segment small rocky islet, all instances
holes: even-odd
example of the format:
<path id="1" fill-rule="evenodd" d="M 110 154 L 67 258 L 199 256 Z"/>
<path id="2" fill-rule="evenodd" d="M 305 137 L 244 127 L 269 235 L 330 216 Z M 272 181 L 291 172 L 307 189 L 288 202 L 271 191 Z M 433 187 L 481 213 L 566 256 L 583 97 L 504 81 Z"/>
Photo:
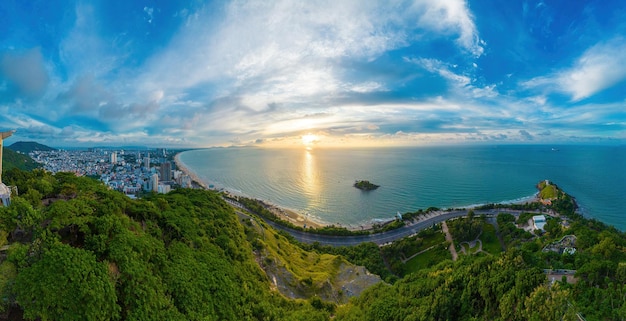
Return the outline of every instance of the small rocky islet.
<path id="1" fill-rule="evenodd" d="M 367 180 L 356 180 L 353 186 L 361 190 L 365 191 L 369 191 L 374 190 L 380 187 L 379 185 L 374 184 Z"/>

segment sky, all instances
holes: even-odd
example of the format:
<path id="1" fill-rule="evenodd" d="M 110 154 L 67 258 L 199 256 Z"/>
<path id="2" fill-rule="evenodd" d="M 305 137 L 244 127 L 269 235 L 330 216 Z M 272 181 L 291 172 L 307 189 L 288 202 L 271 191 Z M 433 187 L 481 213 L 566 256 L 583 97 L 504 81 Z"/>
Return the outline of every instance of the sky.
<path id="1" fill-rule="evenodd" d="M 0 130 L 17 129 L 11 141 L 35 141 L 57 147 L 105 146 L 198 147 L 242 145 L 280 147 L 308 145 L 325 146 L 395 146 L 433 144 L 626 143 L 626 2 L 622 0 L 584 1 L 488 1 L 436 0 L 394 1 L 333 0 L 325 1 L 113 1 L 1 0 L 0 11 Z"/>

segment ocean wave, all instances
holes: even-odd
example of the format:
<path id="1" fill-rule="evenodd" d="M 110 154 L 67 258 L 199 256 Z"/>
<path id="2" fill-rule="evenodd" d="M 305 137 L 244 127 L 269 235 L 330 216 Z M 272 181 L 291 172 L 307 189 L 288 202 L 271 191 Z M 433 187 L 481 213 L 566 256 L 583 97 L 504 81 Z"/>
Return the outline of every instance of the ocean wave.
<path id="1" fill-rule="evenodd" d="M 470 209 L 491 204 L 517 204 L 524 203 L 530 201 L 531 201 L 536 198 L 538 194 L 536 192 L 535 194 L 528 196 L 521 197 L 513 199 L 496 202 L 488 203 L 480 203 L 472 204 L 460 207 L 453 207 L 456 208 L 463 208 Z M 446 209 L 452 209 L 450 208 L 443 208 Z"/>

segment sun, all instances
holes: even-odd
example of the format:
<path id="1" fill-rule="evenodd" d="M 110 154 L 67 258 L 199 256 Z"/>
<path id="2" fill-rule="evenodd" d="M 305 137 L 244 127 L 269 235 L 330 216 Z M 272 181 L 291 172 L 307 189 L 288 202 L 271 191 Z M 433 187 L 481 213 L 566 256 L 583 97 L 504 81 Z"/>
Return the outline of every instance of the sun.
<path id="1" fill-rule="evenodd" d="M 302 139 L 302 143 L 307 146 L 311 145 L 319 140 L 318 136 L 317 135 L 309 134 L 305 134 L 307 135 L 303 135 L 301 139 Z"/>

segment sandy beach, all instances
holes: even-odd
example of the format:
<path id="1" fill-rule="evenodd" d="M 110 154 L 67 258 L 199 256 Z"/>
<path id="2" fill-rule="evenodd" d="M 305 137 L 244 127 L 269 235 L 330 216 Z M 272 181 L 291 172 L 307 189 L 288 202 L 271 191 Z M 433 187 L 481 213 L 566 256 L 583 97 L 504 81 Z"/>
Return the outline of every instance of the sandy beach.
<path id="1" fill-rule="evenodd" d="M 318 228 L 330 225 L 331 224 L 310 218 L 309 216 L 294 209 L 287 208 L 276 205 L 263 200 L 259 200 L 265 207 L 267 209 L 276 215 L 276 216 L 297 226 L 311 228 Z M 177 168 L 192 178 L 194 188 L 198 188 L 209 189 L 207 185 L 192 171 L 184 165 L 184 164 L 179 158 L 179 153 L 174 158 Z M 336 226 L 341 226 L 351 230 L 365 230 L 372 229 L 376 222 L 364 222 L 356 226 L 354 225 L 347 225 L 332 224 Z M 529 197 L 512 202 L 509 204 L 522 204 L 535 202 L 539 200 L 537 193 L 533 196 Z M 465 209 L 472 209 L 478 206 L 470 206 Z M 409 223 L 410 224 L 421 220 L 421 218 Z M 433 216 L 431 212 L 427 217 Z M 383 224 L 386 222 L 379 222 L 379 224 Z M 235 195 L 225 191 L 233 196 Z"/>
<path id="2" fill-rule="evenodd" d="M 266 208 L 279 217 L 286 221 L 288 221 L 297 226 L 311 228 L 319 228 L 328 225 L 311 219 L 307 215 L 301 214 L 294 210 L 281 207 L 262 201 Z M 207 185 L 192 171 L 184 165 L 184 164 L 179 158 L 180 153 L 173 157 L 177 168 L 185 173 L 185 174 L 190 176 L 193 182 L 194 188 L 198 188 L 209 189 Z"/>
<path id="3" fill-rule="evenodd" d="M 175 155 L 174 160 L 177 168 L 185 173 L 185 174 L 190 176 L 192 180 L 192 185 L 196 185 L 200 187 L 208 190 L 209 189 L 207 185 L 193 172 L 186 167 L 180 160 L 179 157 L 180 153 L 179 153 Z"/>
<path id="4" fill-rule="evenodd" d="M 286 221 L 288 221 L 297 226 L 309 228 L 318 228 L 328 225 L 311 219 L 307 216 L 299 213 L 295 210 L 290 209 L 282 207 L 262 201 L 266 208 L 270 211 L 275 215 Z"/>

